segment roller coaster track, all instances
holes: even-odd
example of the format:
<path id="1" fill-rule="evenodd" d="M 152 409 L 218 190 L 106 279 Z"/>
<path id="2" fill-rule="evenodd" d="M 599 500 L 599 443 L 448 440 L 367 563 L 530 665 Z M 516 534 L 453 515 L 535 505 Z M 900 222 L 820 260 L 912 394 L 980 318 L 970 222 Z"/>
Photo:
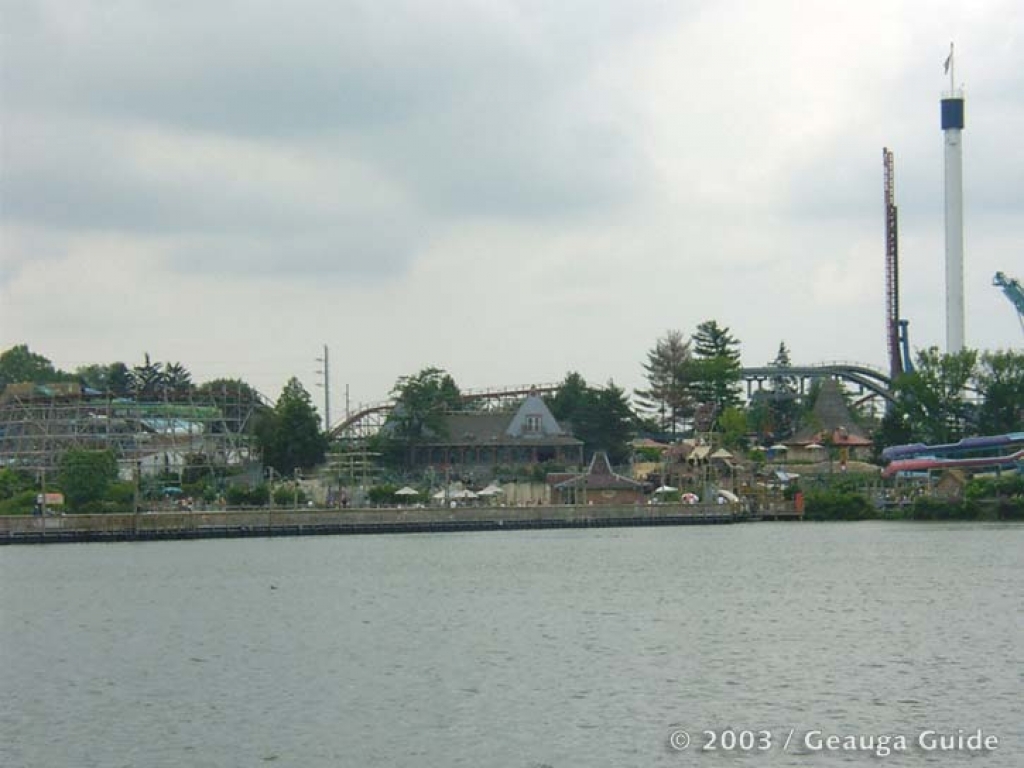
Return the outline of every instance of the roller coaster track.
<path id="1" fill-rule="evenodd" d="M 331 439 L 365 433 L 367 423 L 375 420 L 382 424 L 395 405 L 395 399 L 359 406 L 355 411 L 332 427 L 330 433 Z M 466 390 L 460 393 L 461 400 L 466 403 L 477 401 L 499 400 L 514 398 L 520 399 L 532 393 L 547 394 L 555 392 L 561 384 L 536 384 L 532 385 Z"/>
<path id="2" fill-rule="evenodd" d="M 767 381 L 780 377 L 807 379 L 829 377 L 840 378 L 855 384 L 875 396 L 892 400 L 890 376 L 865 364 L 845 362 L 830 362 L 811 366 L 791 366 L 784 368 L 770 366 L 741 368 L 741 377 L 750 384 Z M 395 405 L 395 399 L 361 405 L 348 416 L 334 425 L 330 432 L 330 438 L 363 437 L 381 426 Z M 548 394 L 557 391 L 559 384 L 538 384 L 462 391 L 461 398 L 466 403 L 507 399 L 520 399 L 531 393 Z"/>
<path id="3" fill-rule="evenodd" d="M 889 401 L 894 399 L 891 389 L 891 378 L 881 371 L 865 364 L 849 362 L 829 362 L 810 366 L 790 366 L 782 368 L 776 366 L 746 367 L 741 370 L 742 377 L 747 383 L 765 381 L 781 377 L 808 379 L 830 377 L 842 379 L 855 384 L 874 395 L 879 396 Z"/>

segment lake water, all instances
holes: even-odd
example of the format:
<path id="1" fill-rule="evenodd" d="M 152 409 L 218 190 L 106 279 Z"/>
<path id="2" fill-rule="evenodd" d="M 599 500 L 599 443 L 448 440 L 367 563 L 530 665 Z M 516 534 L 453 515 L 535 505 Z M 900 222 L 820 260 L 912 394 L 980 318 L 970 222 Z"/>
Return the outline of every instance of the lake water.
<path id="1" fill-rule="evenodd" d="M 160 766 L 516 766 L 603 766 L 1024 765 L 1024 526 L 990 524 L 753 524 L 730 526 L 0 547 L 0 764 L 6 768 Z M 976 734 L 999 740 L 994 750 L 928 750 L 917 743 L 921 732 Z M 720 745 L 754 747 L 701 752 L 713 730 Z M 847 747 L 856 738 L 855 749 L 828 749 L 828 734 Z"/>

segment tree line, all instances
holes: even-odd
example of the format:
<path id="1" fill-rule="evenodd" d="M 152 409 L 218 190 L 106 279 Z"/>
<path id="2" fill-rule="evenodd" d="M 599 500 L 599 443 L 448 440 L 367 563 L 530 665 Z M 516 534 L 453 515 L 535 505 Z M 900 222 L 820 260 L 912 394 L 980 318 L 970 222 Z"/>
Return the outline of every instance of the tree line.
<path id="1" fill-rule="evenodd" d="M 601 387 L 590 384 L 576 371 L 568 372 L 556 392 L 545 399 L 555 418 L 569 425 L 588 451 L 606 450 L 617 464 L 628 459 L 632 437 L 645 433 L 669 440 L 696 433 L 715 432 L 725 444 L 739 448 L 750 435 L 759 442 L 784 440 L 793 435 L 806 416 L 815 394 L 800 398 L 788 348 L 783 341 L 769 366 L 778 372 L 746 403 L 742 396 L 740 340 L 714 319 L 701 322 L 690 336 L 674 329 L 657 338 L 641 363 L 645 384 L 630 395 L 611 380 Z M 222 378 L 196 385 L 183 364 L 154 362 L 148 353 L 134 367 L 121 362 L 85 365 L 70 373 L 56 369 L 48 359 L 20 344 L 0 354 L 0 391 L 11 383 L 73 381 L 114 397 L 173 402 L 196 397 L 217 405 L 226 416 L 241 425 L 245 411 L 256 414 L 243 428 L 256 439 L 266 465 L 285 477 L 322 463 L 330 442 L 310 395 L 293 376 L 272 405 L 263 403 L 258 393 L 242 379 Z M 878 446 L 911 442 L 950 442 L 972 434 L 997 434 L 1024 429 L 1024 353 L 1011 350 L 942 354 L 935 347 L 917 351 L 914 368 L 892 383 L 894 398 L 873 435 Z M 398 379 L 391 393 L 395 406 L 374 446 L 388 465 L 405 465 L 414 446 L 443 436 L 444 414 L 466 407 L 461 391 L 449 373 L 440 367 L 430 367 Z M 855 419 L 860 410 L 851 402 Z"/>

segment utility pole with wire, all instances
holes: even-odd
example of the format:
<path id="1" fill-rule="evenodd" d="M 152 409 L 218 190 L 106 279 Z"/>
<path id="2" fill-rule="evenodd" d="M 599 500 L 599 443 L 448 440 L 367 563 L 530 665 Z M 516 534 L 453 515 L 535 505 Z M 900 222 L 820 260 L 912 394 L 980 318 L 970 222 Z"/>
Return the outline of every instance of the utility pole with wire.
<path id="1" fill-rule="evenodd" d="M 323 375 L 323 383 L 317 386 L 322 386 L 324 390 L 324 429 L 325 433 L 329 433 L 331 428 L 330 411 L 329 363 L 329 351 L 326 343 L 323 347 L 323 357 L 316 358 L 317 362 L 321 362 L 323 366 L 321 370 L 315 372 Z"/>

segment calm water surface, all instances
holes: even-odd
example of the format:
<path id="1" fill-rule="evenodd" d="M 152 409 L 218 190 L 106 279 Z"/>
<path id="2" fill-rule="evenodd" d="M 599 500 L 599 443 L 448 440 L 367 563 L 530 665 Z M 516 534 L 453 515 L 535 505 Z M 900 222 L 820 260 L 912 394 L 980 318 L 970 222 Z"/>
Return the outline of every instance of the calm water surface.
<path id="1" fill-rule="evenodd" d="M 968 765 L 991 768 L 1024 764 L 1024 527 L 1007 525 L 759 524 L 737 526 L 5 547 L 0 549 L 0 761 L 5 768 L 117 766 L 514 766 L 518 767 L 738 765 Z M 999 739 L 998 749 L 984 754 L 922 752 L 810 751 L 802 740 L 808 730 L 843 736 L 906 735 L 913 743 L 923 729 L 970 734 L 979 728 Z M 770 731 L 768 751 L 700 753 L 702 730 Z M 692 745 L 682 753 L 669 747 L 674 731 L 688 732 Z"/>

